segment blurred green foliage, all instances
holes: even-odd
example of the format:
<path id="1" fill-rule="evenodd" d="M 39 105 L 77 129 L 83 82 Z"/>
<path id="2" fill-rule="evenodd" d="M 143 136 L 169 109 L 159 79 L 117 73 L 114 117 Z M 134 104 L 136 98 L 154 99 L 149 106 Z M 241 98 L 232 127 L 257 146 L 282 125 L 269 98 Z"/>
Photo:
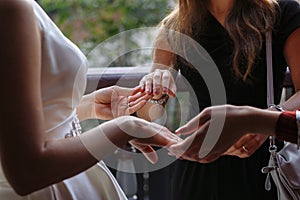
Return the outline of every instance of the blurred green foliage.
<path id="1" fill-rule="evenodd" d="M 112 36 L 126 30 L 143 27 L 156 26 L 170 10 L 168 3 L 170 1 L 162 0 L 38 0 L 38 2 L 61 29 L 63 33 L 82 49 L 84 53 L 88 53 L 95 45 Z"/>

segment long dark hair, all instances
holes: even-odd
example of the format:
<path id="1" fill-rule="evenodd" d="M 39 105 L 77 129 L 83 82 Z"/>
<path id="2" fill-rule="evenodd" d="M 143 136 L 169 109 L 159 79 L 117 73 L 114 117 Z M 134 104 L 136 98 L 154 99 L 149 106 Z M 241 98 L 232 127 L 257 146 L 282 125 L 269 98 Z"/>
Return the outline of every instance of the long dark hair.
<path id="1" fill-rule="evenodd" d="M 278 4 L 277 0 L 236 0 L 232 8 L 229 12 L 225 21 L 225 28 L 229 34 L 234 43 L 233 60 L 233 68 L 236 75 L 244 80 L 246 80 L 251 74 L 252 67 L 262 47 L 263 39 L 263 34 L 267 31 L 272 30 L 276 19 Z M 209 0 L 179 0 L 178 4 L 170 14 L 163 20 L 161 24 L 164 28 L 174 30 L 184 34 L 188 36 L 193 37 L 194 26 L 197 25 L 198 31 L 204 26 L 209 11 L 208 10 Z M 176 43 L 180 45 L 180 36 L 176 37 L 172 39 L 176 49 Z M 176 58 L 174 55 L 174 63 L 176 63 Z M 178 49 L 183 48 L 178 46 Z M 244 60 L 247 62 L 240 62 Z"/>

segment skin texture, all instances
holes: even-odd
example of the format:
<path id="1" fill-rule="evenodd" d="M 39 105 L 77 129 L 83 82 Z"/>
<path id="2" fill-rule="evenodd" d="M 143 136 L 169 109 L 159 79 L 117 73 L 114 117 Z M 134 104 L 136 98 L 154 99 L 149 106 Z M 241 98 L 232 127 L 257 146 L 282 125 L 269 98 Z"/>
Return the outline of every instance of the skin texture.
<path id="1" fill-rule="evenodd" d="M 1 26 L 0 37 L 0 57 L 2 69 L 2 76 L 0 80 L 1 99 L 0 104 L 1 115 L 0 126 L 0 155 L 2 167 L 6 177 L 13 189 L 20 195 L 25 195 L 75 175 L 89 168 L 98 162 L 87 150 L 78 137 L 66 139 L 55 140 L 46 139 L 45 134 L 40 82 L 41 76 L 41 40 L 40 31 L 30 2 L 26 0 L 0 1 L 0 22 Z M 128 116 L 126 120 L 118 116 L 135 112 L 145 101 L 148 97 L 137 92 L 132 96 L 127 96 L 136 89 L 112 87 L 91 93 L 83 98 L 78 108 L 79 119 L 99 118 L 110 119 L 118 117 L 99 126 L 87 132 L 87 137 L 97 137 L 98 134 L 103 133 L 117 146 L 122 146 L 131 140 L 139 138 L 139 136 L 128 135 L 119 126 L 124 126 L 135 133 L 138 127 L 143 138 L 132 142 L 142 142 L 147 145 L 138 144 L 141 150 L 145 149 L 149 152 L 148 144 L 159 146 L 164 146 L 175 143 L 174 136 L 167 129 L 152 125 L 146 121 Z M 99 151 L 104 151 L 103 156 L 112 151 L 108 152 L 99 145 Z M 130 108 L 124 105 L 130 103 Z"/>
<path id="2" fill-rule="evenodd" d="M 139 87 L 133 88 L 127 88 L 117 86 L 113 86 L 105 88 L 93 92 L 90 94 L 83 96 L 79 106 L 77 108 L 77 112 L 81 121 L 90 118 L 110 120 L 119 116 L 128 115 L 132 114 L 138 110 L 146 104 L 147 100 L 151 97 L 149 94 L 145 94 L 140 92 L 141 91 Z"/>
<path id="3" fill-rule="evenodd" d="M 204 109 L 202 112 L 186 124 L 178 129 L 175 133 L 184 135 L 188 134 L 192 134 L 185 140 L 169 147 L 170 154 L 185 159 L 205 163 L 214 161 L 224 154 L 227 149 L 238 141 L 243 136 L 248 132 L 251 132 L 267 136 L 271 134 L 275 136 L 275 127 L 280 113 L 275 111 L 269 111 L 246 106 L 237 106 L 226 105 L 222 106 L 215 106 Z M 207 133 L 208 128 L 212 125 L 212 121 L 219 122 L 223 117 L 225 118 L 224 126 L 215 146 L 213 148 L 205 157 L 199 157 L 200 148 Z"/>
<path id="4" fill-rule="evenodd" d="M 300 85 L 300 59 L 299 55 L 300 49 L 300 27 L 299 29 L 294 30 L 287 39 L 284 45 L 284 56 L 291 72 L 293 82 L 295 89 L 295 94 L 290 98 L 286 101 L 281 103 L 281 106 L 286 110 L 293 110 L 297 109 L 300 105 L 300 91 L 299 93 Z M 251 156 L 264 142 L 267 138 L 267 136 L 260 134 L 256 134 L 249 132 L 249 134 L 245 135 L 241 138 L 227 150 L 224 154 L 228 155 L 237 156 L 243 158 Z M 173 61 L 174 55 L 170 52 L 162 50 L 158 48 L 154 50 L 153 56 L 154 62 L 152 69 L 152 76 L 151 74 L 146 77 L 149 78 L 143 81 L 150 83 L 144 87 L 150 87 L 152 82 L 155 80 L 150 80 L 157 71 L 158 70 L 169 70 L 170 67 L 173 66 Z M 211 0 L 208 8 L 210 12 L 224 27 L 227 14 L 234 2 L 230 0 L 226 1 L 222 0 Z M 149 112 L 154 112 L 154 105 L 147 105 L 138 112 L 140 117 L 144 118 L 149 120 Z M 163 85 L 171 85 L 168 89 L 174 88 L 172 81 L 162 84 L 162 79 L 160 84 L 157 80 L 152 86 L 151 91 L 162 91 L 162 86 Z M 162 44 L 167 48 L 167 40 L 164 34 L 160 34 L 157 39 L 157 46 Z M 244 145 L 249 151 L 245 151 L 243 148 Z M 162 92 L 159 94 L 157 94 L 158 97 L 162 95 Z M 197 145 L 197 143 L 192 143 L 193 145 Z M 274 108 L 269 110 L 275 110 Z M 172 80 L 171 77 L 168 79 Z M 168 75 L 171 76 L 171 73 Z"/>

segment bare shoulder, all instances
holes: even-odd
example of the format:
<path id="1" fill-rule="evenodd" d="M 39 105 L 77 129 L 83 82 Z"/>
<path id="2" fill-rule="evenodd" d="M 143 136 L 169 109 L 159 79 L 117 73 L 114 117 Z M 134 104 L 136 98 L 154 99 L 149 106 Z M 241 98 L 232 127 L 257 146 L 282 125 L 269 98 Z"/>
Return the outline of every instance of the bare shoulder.
<path id="1" fill-rule="evenodd" d="M 32 0 L 0 0 L 0 7 L 4 7 L 10 9 L 27 9 L 31 7 L 32 7 Z"/>
<path id="2" fill-rule="evenodd" d="M 32 1 L 33 0 L 0 0 L 0 19 L 2 22 L 4 15 L 6 19 L 6 20 L 11 18 L 26 17 L 28 14 L 29 16 L 33 14 Z"/>

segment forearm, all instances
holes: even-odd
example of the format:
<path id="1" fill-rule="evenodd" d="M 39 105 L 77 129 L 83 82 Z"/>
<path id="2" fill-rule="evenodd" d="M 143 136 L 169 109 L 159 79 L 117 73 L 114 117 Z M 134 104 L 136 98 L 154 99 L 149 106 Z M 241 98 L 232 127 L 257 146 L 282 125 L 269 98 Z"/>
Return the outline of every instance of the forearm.
<path id="1" fill-rule="evenodd" d="M 107 122 L 85 133 L 78 137 L 56 140 L 45 140 L 41 146 L 41 149 L 38 149 L 30 154 L 26 153 L 26 147 L 19 146 L 19 147 L 15 154 L 10 153 L 9 156 L 2 157 L 3 169 L 8 180 L 15 190 L 20 194 L 25 195 L 65 179 L 75 175 L 85 170 L 94 165 L 97 161 L 102 159 L 116 150 L 118 146 L 122 146 L 132 138 L 122 130 L 117 122 Z"/>
<path id="2" fill-rule="evenodd" d="M 275 135 L 276 124 L 281 113 L 282 112 L 266 110 L 252 107 L 247 107 L 247 109 L 244 116 L 246 116 L 245 119 L 247 121 L 246 125 L 250 127 L 248 132 L 267 135 Z"/>
<path id="3" fill-rule="evenodd" d="M 296 91 L 298 92 L 294 92 L 296 93 L 286 101 L 281 103 L 280 105 L 282 106 L 284 110 L 289 111 L 293 111 L 299 108 L 300 108 L 300 91 Z"/>
<path id="4" fill-rule="evenodd" d="M 256 122 L 253 124 L 256 124 L 254 133 L 255 132 L 267 135 L 271 135 L 276 136 L 279 140 L 286 141 L 294 143 L 297 143 L 297 133 L 298 131 L 296 119 L 296 111 L 289 111 L 279 112 L 273 111 L 275 112 L 269 111 L 256 111 L 258 112 L 252 116 L 254 117 Z"/>

